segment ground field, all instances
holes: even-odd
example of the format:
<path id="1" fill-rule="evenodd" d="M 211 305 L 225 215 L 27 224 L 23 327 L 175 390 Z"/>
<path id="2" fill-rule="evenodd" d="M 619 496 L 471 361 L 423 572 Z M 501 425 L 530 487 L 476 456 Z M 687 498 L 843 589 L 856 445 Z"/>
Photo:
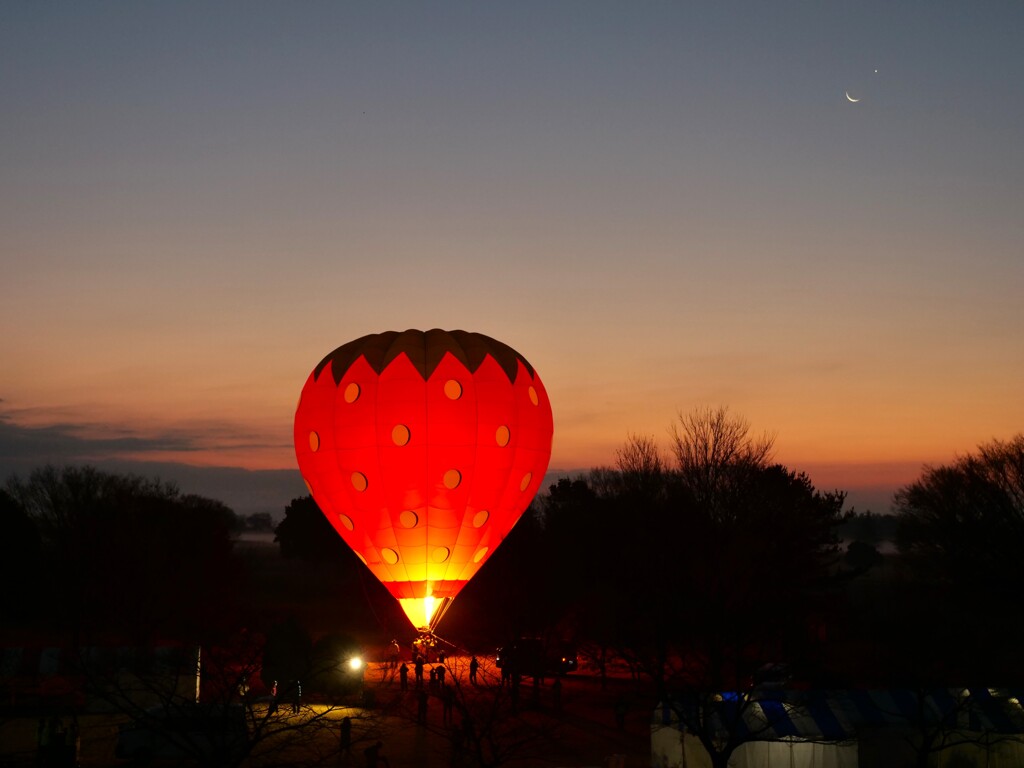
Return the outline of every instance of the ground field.
<path id="1" fill-rule="evenodd" d="M 373 708 L 331 708 L 325 727 L 317 730 L 302 747 L 289 748 L 287 756 L 263 746 L 248 763 L 254 768 L 269 765 L 365 765 L 362 749 L 378 740 L 384 743 L 381 752 L 392 768 L 475 765 L 463 749 L 461 756 L 452 735 L 452 726 L 461 726 L 460 706 L 485 717 L 492 706 L 509 707 L 512 694 L 508 688 L 500 688 L 500 676 L 490 657 L 483 658 L 477 687 L 468 682 L 468 657 L 452 656 L 446 663 L 449 685 L 458 692 L 451 725 L 445 722 L 441 696 L 428 685 L 426 725 L 417 724 L 418 697 L 411 674 L 409 690 L 401 691 L 395 671 L 383 663 L 373 663 L 367 671 L 366 689 L 373 692 Z M 611 680 L 603 691 L 599 679 L 575 672 L 562 678 L 560 687 L 550 678 L 535 686 L 529 677 L 522 681 L 515 713 L 499 714 L 500 722 L 481 722 L 481 728 L 493 728 L 496 747 L 507 752 L 503 764 L 511 766 L 615 766 L 619 768 L 641 768 L 649 765 L 651 700 L 624 679 Z M 89 715 L 78 718 L 81 737 L 80 766 L 91 768 L 127 765 L 114 757 L 117 729 L 124 718 L 110 715 Z M 0 765 L 13 767 L 34 765 L 36 748 L 36 718 L 16 718 L 0 724 Z M 353 720 L 353 746 L 350 755 L 340 754 L 337 725 L 346 714 Z M 294 722 L 324 714 L 328 703 L 304 703 L 296 716 L 282 710 L 279 716 Z M 622 714 L 622 727 L 616 720 Z"/>

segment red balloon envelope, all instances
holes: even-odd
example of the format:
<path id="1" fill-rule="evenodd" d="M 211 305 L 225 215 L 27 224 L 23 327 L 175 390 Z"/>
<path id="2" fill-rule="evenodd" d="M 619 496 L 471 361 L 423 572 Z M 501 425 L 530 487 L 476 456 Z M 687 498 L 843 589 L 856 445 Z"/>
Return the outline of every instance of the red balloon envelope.
<path id="1" fill-rule="evenodd" d="M 398 600 L 414 626 L 431 631 L 452 600 L 512 528 L 541 485 L 550 457 L 553 429 L 551 407 L 541 380 L 523 357 L 509 346 L 478 333 L 436 330 L 391 332 L 366 336 L 339 347 L 318 364 L 305 383 L 295 417 L 294 438 L 299 469 L 316 502 L 340 535 Z"/>

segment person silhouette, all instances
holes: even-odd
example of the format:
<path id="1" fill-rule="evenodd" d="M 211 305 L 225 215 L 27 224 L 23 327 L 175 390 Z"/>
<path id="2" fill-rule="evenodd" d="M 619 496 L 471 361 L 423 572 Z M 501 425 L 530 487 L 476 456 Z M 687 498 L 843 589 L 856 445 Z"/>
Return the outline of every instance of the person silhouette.
<path id="1" fill-rule="evenodd" d="M 441 689 L 442 709 L 442 722 L 447 725 L 451 724 L 453 715 L 455 697 L 455 693 L 452 687 L 446 686 Z"/>
<path id="2" fill-rule="evenodd" d="M 376 743 L 368 747 L 364 751 L 364 756 L 367 768 L 377 768 L 381 765 L 389 767 L 389 763 L 386 757 L 382 756 L 380 752 L 383 746 L 383 741 L 377 741 Z"/>
<path id="3" fill-rule="evenodd" d="M 351 719 L 348 715 L 341 720 L 340 731 L 340 750 L 343 755 L 351 755 L 352 724 Z"/>
<path id="4" fill-rule="evenodd" d="M 397 640 L 393 639 L 389 645 L 388 650 L 388 654 L 389 668 L 393 670 L 397 667 L 400 656 L 400 647 Z"/>
<path id="5" fill-rule="evenodd" d="M 428 693 L 421 687 L 418 692 L 417 711 L 417 722 L 422 725 L 426 725 L 427 719 Z"/>

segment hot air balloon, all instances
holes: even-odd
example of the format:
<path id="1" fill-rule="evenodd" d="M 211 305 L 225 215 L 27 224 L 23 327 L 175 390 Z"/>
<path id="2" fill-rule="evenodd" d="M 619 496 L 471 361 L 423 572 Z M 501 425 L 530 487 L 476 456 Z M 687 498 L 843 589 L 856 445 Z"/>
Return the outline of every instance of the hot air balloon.
<path id="1" fill-rule="evenodd" d="M 431 633 L 451 603 L 519 519 L 540 486 L 550 458 L 553 424 L 549 399 L 540 378 L 526 359 L 512 348 L 480 333 L 438 330 L 391 332 L 363 336 L 334 350 L 315 367 L 303 387 L 293 426 L 298 467 L 315 501 L 342 538 L 396 598 L 415 628 Z"/>

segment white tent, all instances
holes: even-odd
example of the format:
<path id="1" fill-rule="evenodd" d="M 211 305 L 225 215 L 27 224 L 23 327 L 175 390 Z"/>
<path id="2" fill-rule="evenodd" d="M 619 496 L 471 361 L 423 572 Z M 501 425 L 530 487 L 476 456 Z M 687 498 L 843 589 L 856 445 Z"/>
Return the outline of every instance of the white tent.
<path id="1" fill-rule="evenodd" d="M 810 708 L 788 705 L 781 707 L 767 706 L 769 702 L 746 701 L 740 716 L 746 721 L 745 728 L 751 739 L 738 747 L 729 759 L 732 768 L 858 768 L 858 747 L 855 739 L 833 722 L 819 723 L 815 721 Z M 711 768 L 711 759 L 698 737 L 691 733 L 679 721 L 679 710 L 671 706 L 658 708 L 651 730 L 652 767 L 661 768 Z"/>
<path id="2" fill-rule="evenodd" d="M 711 768 L 711 759 L 698 737 L 687 726 L 703 725 L 706 731 L 724 739 L 730 734 L 743 742 L 731 755 L 729 765 L 734 768 L 886 768 L 913 763 L 924 733 L 935 741 L 929 764 L 939 768 L 979 764 L 991 768 L 1017 768 L 1024 764 L 1024 695 L 989 689 L 941 689 L 917 691 L 895 689 L 880 691 L 771 691 L 740 696 L 725 694 L 697 706 L 697 697 L 683 697 L 662 703 L 655 711 L 651 727 L 651 765 L 657 768 Z"/>
<path id="3" fill-rule="evenodd" d="M 729 765 L 735 768 L 859 768 L 857 743 L 827 744 L 790 740 L 777 742 L 749 742 L 740 746 L 732 755 Z M 666 728 L 652 730 L 652 766 L 659 768 L 711 768 L 710 757 L 696 737 Z"/>

